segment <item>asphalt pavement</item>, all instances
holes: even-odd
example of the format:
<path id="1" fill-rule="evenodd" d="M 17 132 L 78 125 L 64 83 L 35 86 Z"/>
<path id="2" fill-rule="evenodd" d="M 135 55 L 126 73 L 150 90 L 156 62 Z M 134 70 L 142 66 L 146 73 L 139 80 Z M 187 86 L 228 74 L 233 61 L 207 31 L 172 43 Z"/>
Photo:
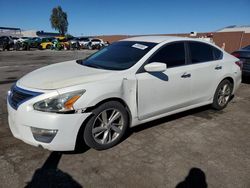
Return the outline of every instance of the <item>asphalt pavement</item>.
<path id="1" fill-rule="evenodd" d="M 0 52 L 0 179 L 0 187 L 6 188 L 25 187 L 144 187 L 173 187 L 182 188 L 186 186 L 194 187 L 198 185 L 202 187 L 227 188 L 250 188 L 250 182 L 250 78 L 246 78 L 227 108 L 222 111 L 215 111 L 206 106 L 144 124 L 130 130 L 125 140 L 120 144 L 108 150 L 98 151 L 84 147 L 80 153 L 68 152 L 52 152 L 28 145 L 13 137 L 8 127 L 6 105 L 6 96 L 9 89 L 20 77 L 33 70 L 46 65 L 63 61 L 83 58 L 94 52 L 89 50 L 73 51 L 18 51 Z"/>

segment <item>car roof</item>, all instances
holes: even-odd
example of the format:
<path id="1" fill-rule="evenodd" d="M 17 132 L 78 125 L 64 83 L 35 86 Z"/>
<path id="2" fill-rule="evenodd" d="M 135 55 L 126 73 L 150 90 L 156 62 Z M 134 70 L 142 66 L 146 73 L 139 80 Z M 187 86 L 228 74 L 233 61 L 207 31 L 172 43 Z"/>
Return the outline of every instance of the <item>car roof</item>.
<path id="1" fill-rule="evenodd" d="M 162 42 L 175 41 L 185 40 L 196 41 L 207 43 L 210 43 L 202 39 L 196 38 L 181 37 L 173 36 L 139 36 L 137 37 L 133 37 L 121 40 L 122 41 L 132 41 L 145 42 L 162 43 Z"/>

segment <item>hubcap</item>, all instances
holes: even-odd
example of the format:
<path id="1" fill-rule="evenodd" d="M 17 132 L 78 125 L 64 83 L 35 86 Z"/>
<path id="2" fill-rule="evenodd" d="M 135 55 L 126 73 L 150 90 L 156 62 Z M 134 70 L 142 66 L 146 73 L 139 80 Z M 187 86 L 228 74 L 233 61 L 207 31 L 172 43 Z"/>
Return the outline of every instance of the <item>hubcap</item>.
<path id="1" fill-rule="evenodd" d="M 95 141 L 99 143 L 100 144 L 108 144 L 114 141 L 118 138 L 122 131 L 124 124 L 124 120 L 123 116 L 120 111 L 119 111 L 116 109 L 107 109 L 103 111 L 95 118 L 94 123 L 92 127 L 92 135 Z"/>
<path id="2" fill-rule="evenodd" d="M 231 89 L 229 85 L 230 84 L 226 84 L 222 86 L 219 91 L 218 98 L 218 104 L 221 106 L 225 106 L 227 103 L 230 97 L 231 93 Z"/>

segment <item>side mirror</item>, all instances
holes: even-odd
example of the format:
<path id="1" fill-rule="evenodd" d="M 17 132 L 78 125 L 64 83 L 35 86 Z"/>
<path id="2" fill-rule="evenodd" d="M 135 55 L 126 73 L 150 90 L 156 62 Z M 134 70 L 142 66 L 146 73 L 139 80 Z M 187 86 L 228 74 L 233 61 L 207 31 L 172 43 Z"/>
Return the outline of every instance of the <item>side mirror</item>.
<path id="1" fill-rule="evenodd" d="M 164 63 L 156 62 L 152 62 L 152 63 L 145 65 L 144 68 L 147 72 L 163 72 L 167 69 L 167 65 Z"/>

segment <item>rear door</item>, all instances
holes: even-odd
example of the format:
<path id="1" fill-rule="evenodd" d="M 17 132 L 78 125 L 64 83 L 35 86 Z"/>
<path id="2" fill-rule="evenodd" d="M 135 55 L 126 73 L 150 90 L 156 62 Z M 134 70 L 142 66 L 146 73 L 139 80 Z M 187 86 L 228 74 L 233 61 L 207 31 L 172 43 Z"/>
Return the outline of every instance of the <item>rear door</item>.
<path id="1" fill-rule="evenodd" d="M 221 61 L 223 53 L 218 49 L 206 43 L 193 41 L 190 41 L 186 43 L 188 43 L 189 55 L 189 63 L 191 68 L 192 80 L 192 93 L 191 91 L 192 99 L 192 103 L 195 104 L 208 101 L 212 99 L 220 77 L 220 75 L 223 69 L 223 64 Z"/>

